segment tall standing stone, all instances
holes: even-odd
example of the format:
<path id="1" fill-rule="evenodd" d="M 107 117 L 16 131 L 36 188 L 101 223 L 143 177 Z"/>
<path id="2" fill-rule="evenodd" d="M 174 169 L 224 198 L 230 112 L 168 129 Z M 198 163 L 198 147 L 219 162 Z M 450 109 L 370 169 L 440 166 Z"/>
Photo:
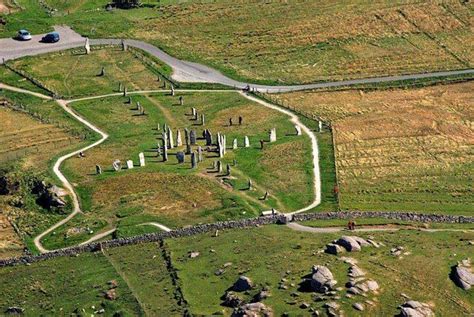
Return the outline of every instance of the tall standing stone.
<path id="1" fill-rule="evenodd" d="M 133 169 L 134 165 L 133 166 L 133 161 L 131 160 L 127 160 L 126 162 L 128 170 L 129 169 Z"/>
<path id="2" fill-rule="evenodd" d="M 171 88 L 170 92 L 171 96 L 175 96 L 175 90 L 173 85 L 171 83 Z"/>
<path id="3" fill-rule="evenodd" d="M 250 147 L 250 142 L 248 136 L 245 136 L 244 139 L 244 147 L 246 148 Z"/>
<path id="4" fill-rule="evenodd" d="M 121 82 L 119 82 L 119 86 L 118 91 L 121 92 L 123 88 L 123 86 Z"/>
<path id="5" fill-rule="evenodd" d="M 226 167 L 226 175 L 229 176 L 230 176 L 231 172 L 231 168 L 229 164 L 227 164 Z"/>
<path id="6" fill-rule="evenodd" d="M 196 132 L 195 130 L 191 130 L 190 133 L 190 144 L 192 145 L 196 145 Z"/>
<path id="7" fill-rule="evenodd" d="M 172 131 L 170 127 L 168 127 L 167 136 L 169 144 L 169 149 L 173 149 L 174 147 L 174 143 Z"/>
<path id="8" fill-rule="evenodd" d="M 139 161 L 140 167 L 144 167 L 145 165 L 145 157 L 143 152 L 140 152 L 139 155 Z"/>
<path id="9" fill-rule="evenodd" d="M 203 157 L 202 148 L 201 146 L 198 146 L 198 162 L 202 162 L 203 161 Z"/>
<path id="10" fill-rule="evenodd" d="M 90 54 L 91 49 L 90 48 L 89 38 L 86 38 L 85 43 L 85 50 L 87 55 Z"/>
<path id="11" fill-rule="evenodd" d="M 322 121 L 320 120 L 318 121 L 318 125 L 319 131 L 317 132 L 322 132 L 322 127 L 323 129 L 322 125 Z"/>
<path id="12" fill-rule="evenodd" d="M 191 109 L 191 114 L 193 118 L 195 118 L 197 114 L 197 112 L 195 108 L 193 106 Z"/>
<path id="13" fill-rule="evenodd" d="M 122 51 L 127 51 L 127 46 L 124 40 L 122 38 L 121 43 Z"/>
<path id="14" fill-rule="evenodd" d="M 176 146 L 178 147 L 182 146 L 183 143 L 182 142 L 181 133 L 179 129 L 176 132 Z"/>
<path id="15" fill-rule="evenodd" d="M 254 187 L 251 186 L 253 185 L 251 179 L 248 179 L 248 190 L 250 190 Z"/>
<path id="16" fill-rule="evenodd" d="M 276 128 L 272 128 L 269 133 L 269 142 L 275 142 L 277 140 L 276 133 Z"/>
<path id="17" fill-rule="evenodd" d="M 211 130 L 206 129 L 205 132 L 206 146 L 211 146 L 212 144 L 212 135 L 210 131 Z"/>
<path id="18" fill-rule="evenodd" d="M 222 173 L 222 165 L 221 161 L 217 161 L 217 171 L 218 173 Z"/>
<path id="19" fill-rule="evenodd" d="M 201 125 L 205 125 L 205 115 L 203 114 L 201 114 Z"/>
<path id="20" fill-rule="evenodd" d="M 235 139 L 233 139 L 233 146 L 232 147 L 234 150 L 238 148 L 238 141 L 235 137 Z"/>
<path id="21" fill-rule="evenodd" d="M 127 87 L 124 87 L 123 90 L 123 96 L 127 96 Z"/>
<path id="22" fill-rule="evenodd" d="M 191 166 L 193 169 L 197 167 L 197 159 L 196 154 L 197 153 L 193 152 L 191 154 Z"/>
<path id="23" fill-rule="evenodd" d="M 163 162 L 169 161 L 168 160 L 168 149 L 167 140 L 165 136 L 162 140 L 162 148 L 163 154 L 162 152 L 163 158 Z"/>
<path id="24" fill-rule="evenodd" d="M 222 140 L 221 142 L 223 154 L 224 156 L 226 153 L 226 136 L 224 135 L 221 136 Z"/>

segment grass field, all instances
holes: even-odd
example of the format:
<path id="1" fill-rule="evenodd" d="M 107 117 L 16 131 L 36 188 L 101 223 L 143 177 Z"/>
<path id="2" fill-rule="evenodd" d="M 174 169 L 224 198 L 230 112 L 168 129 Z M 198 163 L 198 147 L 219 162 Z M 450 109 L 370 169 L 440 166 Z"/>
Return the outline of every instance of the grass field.
<path id="1" fill-rule="evenodd" d="M 11 36 L 21 27 L 28 28 L 36 33 L 48 31 L 53 24 L 69 24 L 82 34 L 92 37 L 138 38 L 152 43 L 179 57 L 208 64 L 235 78 L 270 83 L 300 83 L 394 74 L 465 68 L 472 67 L 473 60 L 472 3 L 452 0 L 440 2 L 424 1 L 393 1 L 381 0 L 369 2 L 360 0 L 348 2 L 268 2 L 263 5 L 258 1 L 237 2 L 228 0 L 214 1 L 165 1 L 156 7 L 146 6 L 138 9 L 105 11 L 105 1 L 47 1 L 48 5 L 59 10 L 51 17 L 34 0 L 18 0 L 25 10 L 9 15 L 7 26 L 0 26 L 0 36 Z"/>
<path id="2" fill-rule="evenodd" d="M 473 81 L 465 83 L 410 90 L 392 90 L 367 92 L 357 91 L 327 92 L 306 92 L 281 95 L 281 99 L 302 111 L 318 115 L 332 122 L 335 131 L 336 147 L 336 158 L 341 188 L 340 196 L 342 209 L 383 210 L 398 210 L 433 211 L 447 213 L 474 213 L 472 182 L 474 134 L 471 122 L 474 114 L 470 105 L 474 102 L 472 92 L 474 85 Z"/>
<path id="3" fill-rule="evenodd" d="M 176 227 L 195 223 L 255 216 L 272 207 L 282 211 L 289 211 L 301 208 L 312 202 L 312 165 L 309 139 L 305 136 L 295 137 L 293 126 L 285 115 L 250 102 L 236 93 L 230 92 L 212 93 L 183 93 L 185 106 L 179 106 L 178 97 L 165 94 L 132 97 L 132 105 L 125 103 L 129 98 L 119 97 L 82 101 L 70 104 L 73 109 L 108 133 L 110 137 L 104 144 L 86 152 L 85 158 L 73 158 L 65 162 L 63 169 L 66 176 L 74 183 L 80 197 L 84 215 L 45 238 L 45 247 L 57 247 L 74 243 L 105 227 L 118 226 L 117 236 L 134 234 L 158 230 L 152 227 L 137 226 L 137 224 L 148 222 L 159 222 L 171 227 Z M 195 129 L 200 137 L 204 128 L 210 129 L 215 137 L 218 131 L 227 134 L 227 155 L 220 161 L 231 166 L 231 175 L 216 172 L 212 170 L 212 163 L 217 160 L 217 154 L 205 151 L 203 139 L 197 142 L 204 147 L 204 160 L 195 171 L 191 169 L 189 155 L 183 165 L 178 164 L 174 155 L 179 149 L 169 150 L 169 161 L 165 163 L 155 155 L 159 134 L 156 130 L 158 122 L 162 127 L 165 122 L 172 127 L 175 139 L 177 129 L 181 130 L 184 143 L 184 128 Z M 114 173 L 111 164 L 116 159 L 120 159 L 124 165 L 126 160 L 133 159 L 136 168 Z M 268 140 L 268 131 L 273 127 L 277 128 L 278 141 L 260 150 L 259 139 Z M 206 115 L 206 124 L 203 128 L 190 117 L 191 107 Z M 138 152 L 145 152 L 147 167 L 138 168 Z M 139 102 L 148 115 L 139 115 L 135 108 L 135 102 Z M 243 148 L 243 137 L 249 135 L 251 148 Z M 239 150 L 230 150 L 233 138 L 238 138 Z M 104 172 L 101 176 L 95 175 L 95 164 L 100 164 Z M 246 190 L 249 177 L 253 183 L 253 190 Z M 235 125 L 228 126 L 228 117 L 233 117 Z M 260 199 L 266 191 L 270 194 L 266 201 Z M 241 116 L 245 119 L 240 127 L 236 119 Z M 237 165 L 232 165 L 235 158 Z"/>
<path id="4" fill-rule="evenodd" d="M 364 314 L 371 316 L 396 315 L 398 306 L 404 302 L 402 292 L 412 299 L 428 303 L 438 316 L 469 314 L 474 308 L 474 293 L 459 289 L 449 278 L 450 267 L 458 261 L 471 255 L 473 246 L 468 243 L 474 236 L 472 232 L 441 232 L 431 233 L 408 230 L 396 232 L 376 232 L 357 234 L 365 238 L 369 237 L 386 245 L 379 248 L 366 247 L 360 252 L 343 254 L 358 261 L 358 265 L 366 272 L 368 278 L 375 280 L 380 286 L 379 293 L 347 298 L 344 285 L 348 280 L 347 271 L 349 266 L 342 261 L 342 257 L 319 252 L 326 244 L 346 233 L 321 234 L 296 232 L 284 226 L 271 225 L 252 229 L 220 231 L 218 238 L 207 234 L 164 241 L 165 249 L 154 243 L 129 246 L 104 251 L 105 257 L 100 253 L 61 258 L 23 266 L 0 269 L 0 281 L 5 287 L 1 289 L 0 304 L 2 311 L 9 306 L 19 306 L 25 309 L 28 316 L 43 313 L 68 315 L 77 308 L 93 313 L 90 307 L 105 308 L 106 312 L 121 311 L 137 314 L 141 312 L 151 315 L 183 315 L 175 300 L 175 289 L 164 261 L 163 250 L 171 255 L 172 265 L 178 276 L 178 284 L 193 315 L 230 314 L 231 310 L 222 306 L 220 298 L 242 273 L 255 283 L 255 288 L 247 294 L 240 294 L 247 300 L 265 286 L 271 295 L 262 302 L 271 308 L 277 317 L 285 312 L 291 316 L 310 315 L 309 309 L 299 308 L 304 301 L 324 315 L 326 311 L 322 306 L 329 300 L 314 301 L 315 293 L 300 290 L 299 286 L 305 276 L 309 274 L 313 265 L 325 265 L 329 267 L 342 290 L 337 291 L 338 301 L 346 316 L 360 316 L 351 306 L 354 302 L 362 302 L 366 306 Z M 118 282 L 118 298 L 114 301 L 104 300 L 102 293 L 108 289 L 107 282 L 113 279 Z M 401 245 L 407 254 L 399 256 L 391 255 L 390 249 Z M 191 251 L 200 252 L 197 258 L 188 257 Z M 279 283 L 286 285 L 288 289 L 278 288 Z M 219 269 L 224 269 L 221 275 L 214 274 Z M 373 301 L 373 305 L 365 304 L 365 300 Z"/>
<path id="5" fill-rule="evenodd" d="M 108 94 L 118 91 L 120 83 L 130 91 L 135 90 L 142 90 L 161 89 L 164 81 L 158 81 L 158 76 L 138 59 L 134 52 L 124 52 L 117 47 L 95 49 L 88 55 L 84 54 L 83 50 L 79 49 L 32 57 L 27 57 L 10 62 L 14 68 L 25 72 L 42 83 L 46 87 L 57 94 L 68 98 Z M 155 62 L 155 69 L 159 69 L 166 73 L 168 66 Z M 103 66 L 105 71 L 104 76 L 99 76 Z"/>

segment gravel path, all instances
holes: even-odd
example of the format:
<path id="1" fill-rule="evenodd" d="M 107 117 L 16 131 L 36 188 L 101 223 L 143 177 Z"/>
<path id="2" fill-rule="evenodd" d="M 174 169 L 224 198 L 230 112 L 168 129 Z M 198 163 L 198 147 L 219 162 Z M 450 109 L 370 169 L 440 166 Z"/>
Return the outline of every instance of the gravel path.
<path id="1" fill-rule="evenodd" d="M 188 82 L 216 83 L 240 89 L 249 86 L 259 91 L 273 93 L 294 91 L 321 88 L 328 88 L 352 85 L 378 83 L 404 80 L 419 79 L 434 77 L 442 77 L 474 73 L 474 69 L 469 69 L 401 75 L 367 78 L 299 85 L 280 85 L 276 86 L 268 85 L 261 85 L 237 81 L 228 77 L 216 70 L 207 66 L 197 63 L 181 60 L 168 54 L 151 44 L 141 41 L 129 39 L 124 41 L 129 46 L 141 49 L 168 64 L 173 70 L 172 78 L 177 81 Z M 21 42 L 11 39 L 0 39 L 0 64 L 3 60 L 8 60 L 28 56 L 80 47 L 84 46 L 86 40 L 67 26 L 56 26 L 55 29 L 61 34 L 61 41 L 53 44 L 49 43 L 39 43 L 41 35 L 35 35 L 31 41 Z M 115 44 L 121 44 L 121 39 L 90 39 L 90 45 Z"/>
<path id="2" fill-rule="evenodd" d="M 452 232 L 474 232 L 474 229 L 456 229 L 442 228 L 438 229 L 422 228 L 407 226 L 398 226 L 394 227 L 393 225 L 389 226 L 383 225 L 377 226 L 373 226 L 359 227 L 354 230 L 350 231 L 345 227 L 317 227 L 305 226 L 295 222 L 292 222 L 287 224 L 288 227 L 296 231 L 316 233 L 323 233 L 348 232 L 377 232 L 392 231 L 409 230 L 413 230 L 427 232 L 443 232 L 447 231 Z"/>

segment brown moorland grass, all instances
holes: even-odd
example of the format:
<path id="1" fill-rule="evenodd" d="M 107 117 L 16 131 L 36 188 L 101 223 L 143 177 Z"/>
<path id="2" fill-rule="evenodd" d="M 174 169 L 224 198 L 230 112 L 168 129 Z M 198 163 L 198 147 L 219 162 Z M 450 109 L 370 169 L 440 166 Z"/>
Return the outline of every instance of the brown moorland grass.
<path id="1" fill-rule="evenodd" d="M 474 107 L 473 82 L 408 90 L 393 90 L 366 92 L 352 90 L 335 92 L 300 92 L 281 95 L 280 98 L 300 110 L 318 115 L 332 122 L 335 133 L 336 145 L 336 161 L 341 189 L 341 204 L 344 209 L 371 209 L 431 211 L 466 213 L 474 213 L 474 204 L 472 186 L 472 178 L 474 146 L 474 129 L 472 123 L 474 116 Z"/>
<path id="2" fill-rule="evenodd" d="M 424 72 L 430 70 L 469 68 L 473 61 L 472 3 L 455 1 L 438 2 L 426 1 L 360 1 L 342 2 L 333 0 L 324 2 L 314 1 L 267 2 L 263 4 L 259 1 L 219 1 L 212 3 L 191 3 L 161 6 L 159 15 L 141 20 L 139 14 L 126 16 L 136 26 L 121 35 L 137 37 L 163 46 L 176 56 L 206 62 L 236 76 L 265 81 L 298 83 L 404 73 Z"/>

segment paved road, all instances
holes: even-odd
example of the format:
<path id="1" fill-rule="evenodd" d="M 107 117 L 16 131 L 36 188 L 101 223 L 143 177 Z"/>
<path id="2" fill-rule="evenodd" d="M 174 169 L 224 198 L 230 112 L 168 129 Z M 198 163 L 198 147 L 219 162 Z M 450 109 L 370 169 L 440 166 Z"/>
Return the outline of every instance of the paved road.
<path id="1" fill-rule="evenodd" d="M 185 82 L 194 82 L 217 83 L 241 89 L 248 85 L 257 90 L 263 92 L 283 92 L 303 90 L 308 89 L 337 87 L 351 85 L 377 83 L 394 81 L 435 77 L 441 77 L 474 73 L 474 69 L 470 69 L 405 75 L 379 77 L 310 84 L 289 86 L 283 85 L 276 86 L 251 84 L 234 80 L 224 75 L 218 71 L 202 64 L 181 60 L 171 56 L 158 48 L 148 43 L 136 40 L 124 40 L 127 45 L 141 49 L 161 60 L 173 68 L 173 73 L 172 78 L 178 81 Z M 34 36 L 32 40 L 27 42 L 19 42 L 12 39 L 0 39 L 0 63 L 3 59 L 8 60 L 25 56 L 34 55 L 83 46 L 85 42 L 84 38 L 66 26 L 58 26 L 54 28 L 61 34 L 61 41 L 54 44 L 39 43 L 41 35 Z M 116 39 L 91 39 L 90 45 L 105 44 L 120 44 L 122 40 Z"/>

